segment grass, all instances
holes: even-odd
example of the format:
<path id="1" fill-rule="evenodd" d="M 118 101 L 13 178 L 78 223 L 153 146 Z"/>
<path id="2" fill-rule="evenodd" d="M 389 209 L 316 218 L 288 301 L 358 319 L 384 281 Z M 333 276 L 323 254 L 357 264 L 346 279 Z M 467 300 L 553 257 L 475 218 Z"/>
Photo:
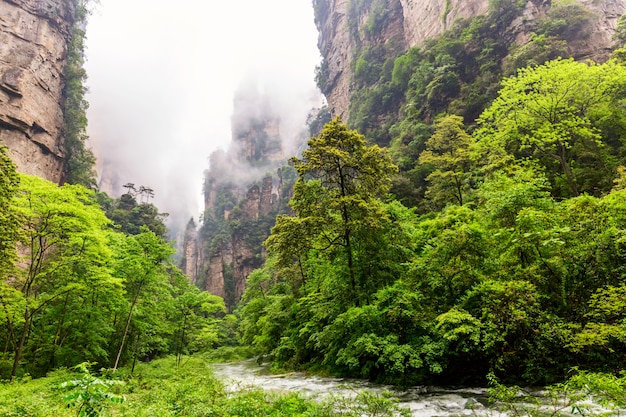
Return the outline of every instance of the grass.
<path id="1" fill-rule="evenodd" d="M 132 374 L 129 369 L 123 368 L 115 372 L 104 370 L 90 374 L 65 369 L 54 371 L 44 378 L 34 379 L 26 378 L 0 384 L 0 416 L 12 417 L 23 416 L 33 417 L 54 416 L 63 417 L 81 415 L 80 401 L 92 398 L 108 398 L 79 391 L 85 384 L 69 384 L 75 388 L 61 387 L 64 382 L 91 381 L 90 387 L 95 387 L 95 394 L 105 392 L 124 397 L 124 402 L 104 402 L 99 414 L 88 414 L 81 408 L 84 416 L 108 416 L 156 417 L 183 416 L 189 417 L 266 416 L 275 417 L 290 416 L 313 417 L 350 416 L 391 416 L 408 415 L 406 410 L 400 410 L 396 404 L 387 398 L 363 394 L 355 401 L 336 398 L 320 403 L 304 397 L 296 393 L 272 393 L 246 386 L 234 393 L 228 393 L 221 382 L 213 375 L 210 362 L 205 359 L 194 357 L 183 358 L 179 367 L 174 357 L 138 364 Z M 69 396 L 79 400 L 72 405 L 63 400 Z M 114 384 L 102 384 L 92 381 L 122 381 Z"/>

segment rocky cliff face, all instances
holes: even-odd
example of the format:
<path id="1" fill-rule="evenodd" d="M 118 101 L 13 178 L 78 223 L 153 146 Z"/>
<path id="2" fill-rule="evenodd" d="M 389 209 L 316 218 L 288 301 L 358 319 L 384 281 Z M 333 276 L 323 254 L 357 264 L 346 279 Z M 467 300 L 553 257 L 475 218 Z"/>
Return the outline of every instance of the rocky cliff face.
<path id="1" fill-rule="evenodd" d="M 403 14 L 402 25 L 404 29 L 404 39 L 408 47 L 419 45 L 426 39 L 434 37 L 438 35 L 451 26 L 453 22 L 460 18 L 466 18 L 476 16 L 488 12 L 488 0 L 454 0 L 450 1 L 440 0 L 400 0 Z"/>
<path id="2" fill-rule="evenodd" d="M 626 0 L 606 0 L 602 1 L 594 0 L 580 0 L 580 3 L 593 13 L 595 17 L 585 29 L 586 35 L 575 40 L 570 46 L 572 55 L 578 59 L 592 59 L 597 61 L 601 61 L 605 59 L 610 51 L 613 35 L 620 16 L 626 13 Z"/>
<path id="3" fill-rule="evenodd" d="M 282 171 L 279 167 L 284 161 L 279 118 L 274 115 L 263 98 L 249 95 L 247 100 L 235 98 L 235 113 L 232 119 L 232 141 L 229 150 L 215 152 L 210 157 L 210 167 L 205 173 L 204 199 L 205 203 L 204 223 L 198 232 L 192 221 L 188 226 L 183 245 L 183 258 L 181 266 L 192 282 L 213 294 L 224 298 L 228 306 L 233 307 L 245 291 L 246 279 L 251 272 L 262 265 L 265 255 L 261 245 L 267 236 L 281 205 L 281 195 L 284 191 L 283 186 Z"/>
<path id="4" fill-rule="evenodd" d="M 203 256 L 204 254 L 199 242 L 196 223 L 191 219 L 185 231 L 184 238 L 183 251 L 181 265 L 181 271 L 189 277 L 191 284 L 196 284 L 199 273 L 199 269 L 204 262 Z"/>
<path id="5" fill-rule="evenodd" d="M 354 89 L 353 81 L 355 54 L 365 47 L 385 45 L 401 51 L 405 51 L 443 33 L 458 19 L 474 17 L 488 12 L 489 0 L 316 0 L 314 4 L 316 15 L 316 22 L 319 32 L 318 46 L 324 60 L 321 70 L 323 81 L 321 87 L 334 114 L 340 115 L 347 120 L 350 96 Z M 618 18 L 626 11 L 626 0 L 577 0 L 596 16 L 585 29 L 586 34 L 570 44 L 571 55 L 579 59 L 589 58 L 601 59 L 607 55 Z M 529 33 L 534 29 L 534 22 L 549 10 L 552 2 L 548 0 L 526 1 L 523 15 L 512 24 L 509 33 L 519 44 L 527 41 Z"/>
<path id="6" fill-rule="evenodd" d="M 62 182 L 64 178 L 64 161 L 65 151 L 62 137 L 64 73 L 67 45 L 71 38 L 71 32 L 74 16 L 74 7 L 71 0 L 5 0 L 0 3 L 0 142 L 10 148 L 12 158 L 20 171 L 45 178 L 55 182 Z"/>

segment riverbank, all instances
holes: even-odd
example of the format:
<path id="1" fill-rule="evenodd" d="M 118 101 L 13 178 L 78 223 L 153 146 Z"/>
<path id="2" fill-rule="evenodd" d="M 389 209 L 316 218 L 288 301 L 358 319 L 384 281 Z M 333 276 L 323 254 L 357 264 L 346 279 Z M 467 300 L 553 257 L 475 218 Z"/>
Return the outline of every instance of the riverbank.
<path id="1" fill-rule="evenodd" d="M 326 377 L 301 373 L 272 374 L 252 360 L 229 363 L 215 363 L 203 357 L 184 357 L 179 361 L 171 357 L 138 364 L 133 372 L 127 367 L 117 371 L 86 369 L 59 369 L 39 379 L 21 378 L 13 382 L 0 383 L 0 417 L 61 417 L 78 416 L 163 417 L 185 416 L 190 417 L 259 417 L 263 416 L 284 417 L 363 417 L 410 416 L 414 417 L 455 416 L 492 417 L 529 415 L 570 416 L 574 413 L 585 415 L 619 416 L 626 412 L 626 379 L 603 374 L 580 373 L 565 383 L 542 391 L 526 392 L 516 387 L 506 387 L 493 382 L 493 388 L 466 388 L 414 387 L 402 390 L 358 380 Z"/>
<path id="2" fill-rule="evenodd" d="M 326 417 L 339 416 L 383 416 L 410 415 L 409 411 L 403 411 L 390 399 L 365 392 L 348 401 L 337 398 L 319 402 L 309 398 L 298 392 L 270 391 L 243 384 L 235 390 L 227 388 L 214 373 L 213 364 L 206 360 L 195 358 L 183 358 L 178 364 L 175 358 L 167 358 L 139 364 L 131 375 L 130 369 L 121 369 L 114 373 L 109 371 L 84 373 L 77 370 L 57 370 L 40 379 L 22 378 L 13 382 L 0 384 L 0 416 L 23 417 L 63 417 L 76 416 L 81 408 L 100 406 L 96 414 L 83 414 L 96 416 L 159 417 L 185 416 L 189 417 L 268 416 L 282 417 L 295 416 Z"/>

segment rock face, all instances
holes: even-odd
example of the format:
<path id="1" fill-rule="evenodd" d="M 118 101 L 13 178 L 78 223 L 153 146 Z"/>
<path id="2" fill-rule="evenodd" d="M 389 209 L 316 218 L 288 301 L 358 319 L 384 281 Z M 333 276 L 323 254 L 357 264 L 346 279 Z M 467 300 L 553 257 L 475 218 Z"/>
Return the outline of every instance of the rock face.
<path id="1" fill-rule="evenodd" d="M 244 294 L 247 278 L 253 270 L 262 266 L 265 256 L 262 243 L 268 235 L 280 207 L 283 190 L 282 172 L 280 167 L 284 162 L 279 118 L 274 115 L 264 98 L 248 92 L 246 97 L 236 97 L 232 127 L 232 141 L 228 151 L 217 151 L 210 156 L 210 167 L 205 173 L 204 197 L 205 205 L 204 223 L 198 232 L 192 221 L 188 226 L 183 245 L 183 259 L 180 266 L 192 282 L 209 292 L 224 298 L 228 307 L 232 308 Z"/>
<path id="2" fill-rule="evenodd" d="M 65 151 L 62 137 L 64 73 L 67 45 L 71 38 L 71 32 L 74 16 L 74 6 L 71 0 L 5 0 L 0 3 L 0 143 L 9 147 L 12 158 L 20 171 L 45 178 L 58 183 L 64 181 L 64 161 Z"/>
<path id="3" fill-rule="evenodd" d="M 282 183 L 279 169 L 276 175 L 264 177 L 259 184 L 254 183 L 248 187 L 238 186 L 234 184 L 223 185 L 218 181 L 212 181 L 205 191 L 205 201 L 209 203 L 205 209 L 205 222 L 210 225 L 219 225 L 209 230 L 205 224 L 199 235 L 188 231 L 185 239 L 183 269 L 193 283 L 200 284 L 208 292 L 223 297 L 229 307 L 234 306 L 244 293 L 247 278 L 253 270 L 262 266 L 265 256 L 262 246 L 262 241 L 269 236 L 269 229 L 274 223 L 279 207 L 279 195 L 282 191 Z M 221 205 L 226 195 L 232 198 L 232 203 L 225 206 Z"/>
<path id="4" fill-rule="evenodd" d="M 191 219 L 187 226 L 184 237 L 182 252 L 183 251 L 181 266 L 182 272 L 188 276 L 192 284 L 196 284 L 196 281 L 199 274 L 199 268 L 203 265 L 204 261 L 203 256 L 204 254 L 199 245 L 198 235 L 195 222 Z"/>
<path id="5" fill-rule="evenodd" d="M 452 25 L 453 22 L 460 18 L 466 18 L 486 13 L 488 10 L 488 0 L 454 0 L 447 2 L 444 0 L 400 0 L 403 12 L 403 17 L 404 39 L 408 47 L 418 45 L 426 39 L 437 36 Z M 446 5 L 448 5 L 448 9 L 446 12 Z"/>
<path id="6" fill-rule="evenodd" d="M 626 13 L 626 0 L 607 0 L 603 1 L 591 0 L 582 0 L 579 2 L 598 17 L 592 20 L 586 30 L 588 35 L 577 41 L 572 45 L 572 56 L 581 59 L 591 59 L 599 61 L 605 59 L 610 50 L 612 43 L 611 37 L 615 32 L 616 25 L 621 15 Z"/>
<path id="7" fill-rule="evenodd" d="M 317 0 L 315 4 L 316 12 L 316 24 L 319 31 L 318 46 L 324 60 L 322 68 L 326 82 L 320 86 L 334 114 L 340 115 L 346 121 L 351 89 L 352 67 L 351 63 L 356 52 L 362 44 L 375 45 L 387 44 L 400 51 L 406 50 L 408 45 L 405 35 L 404 18 L 402 6 L 399 0 L 377 0 L 377 4 L 373 5 L 373 1 L 365 1 L 365 12 L 357 13 L 351 5 L 355 0 Z M 385 10 L 386 20 L 371 36 L 364 36 L 360 28 L 367 23 L 375 6 Z"/>
<path id="8" fill-rule="evenodd" d="M 364 47 L 387 45 L 403 52 L 414 46 L 420 45 L 427 39 L 438 36 L 451 26 L 457 19 L 474 17 L 488 12 L 490 0 L 316 0 L 314 4 L 319 35 L 318 46 L 324 60 L 321 69 L 324 81 L 321 86 L 333 113 L 347 121 L 350 96 L 354 88 L 352 83 L 355 53 Z M 597 16 L 586 28 L 587 35 L 570 44 L 572 56 L 578 59 L 590 58 L 600 60 L 606 57 L 611 45 L 611 38 L 619 17 L 626 11 L 626 0 L 576 0 Z M 519 43 L 525 42 L 534 26 L 533 21 L 544 15 L 551 6 L 551 1 L 546 0 L 527 1 L 522 18 L 515 22 L 510 29 L 511 37 Z M 368 28 L 379 22 L 375 35 L 368 34 Z M 384 9 L 384 21 L 377 22 L 377 12 Z"/>

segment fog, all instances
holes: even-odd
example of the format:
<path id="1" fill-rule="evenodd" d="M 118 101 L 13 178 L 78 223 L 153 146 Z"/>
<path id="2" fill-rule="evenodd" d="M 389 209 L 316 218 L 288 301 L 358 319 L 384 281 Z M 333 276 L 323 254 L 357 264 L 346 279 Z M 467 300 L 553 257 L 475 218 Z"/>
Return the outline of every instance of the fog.
<path id="1" fill-rule="evenodd" d="M 281 117 L 281 131 L 287 139 L 298 130 L 312 104 L 319 103 L 320 97 L 314 85 L 314 68 L 320 62 L 311 1 L 278 0 L 204 1 L 181 0 L 177 2 L 161 0 L 100 0 L 87 25 L 86 62 L 89 109 L 88 113 L 90 144 L 98 160 L 97 167 L 103 190 L 117 196 L 124 192 L 121 186 L 127 182 L 151 187 L 155 192 L 154 202 L 162 212 L 169 212 L 168 226 L 173 229 L 182 229 L 191 216 L 197 220 L 202 210 L 203 171 L 208 168 L 208 157 L 216 149 L 228 149 L 231 138 L 231 121 L 235 92 L 253 87 L 271 100 L 272 109 Z"/>

